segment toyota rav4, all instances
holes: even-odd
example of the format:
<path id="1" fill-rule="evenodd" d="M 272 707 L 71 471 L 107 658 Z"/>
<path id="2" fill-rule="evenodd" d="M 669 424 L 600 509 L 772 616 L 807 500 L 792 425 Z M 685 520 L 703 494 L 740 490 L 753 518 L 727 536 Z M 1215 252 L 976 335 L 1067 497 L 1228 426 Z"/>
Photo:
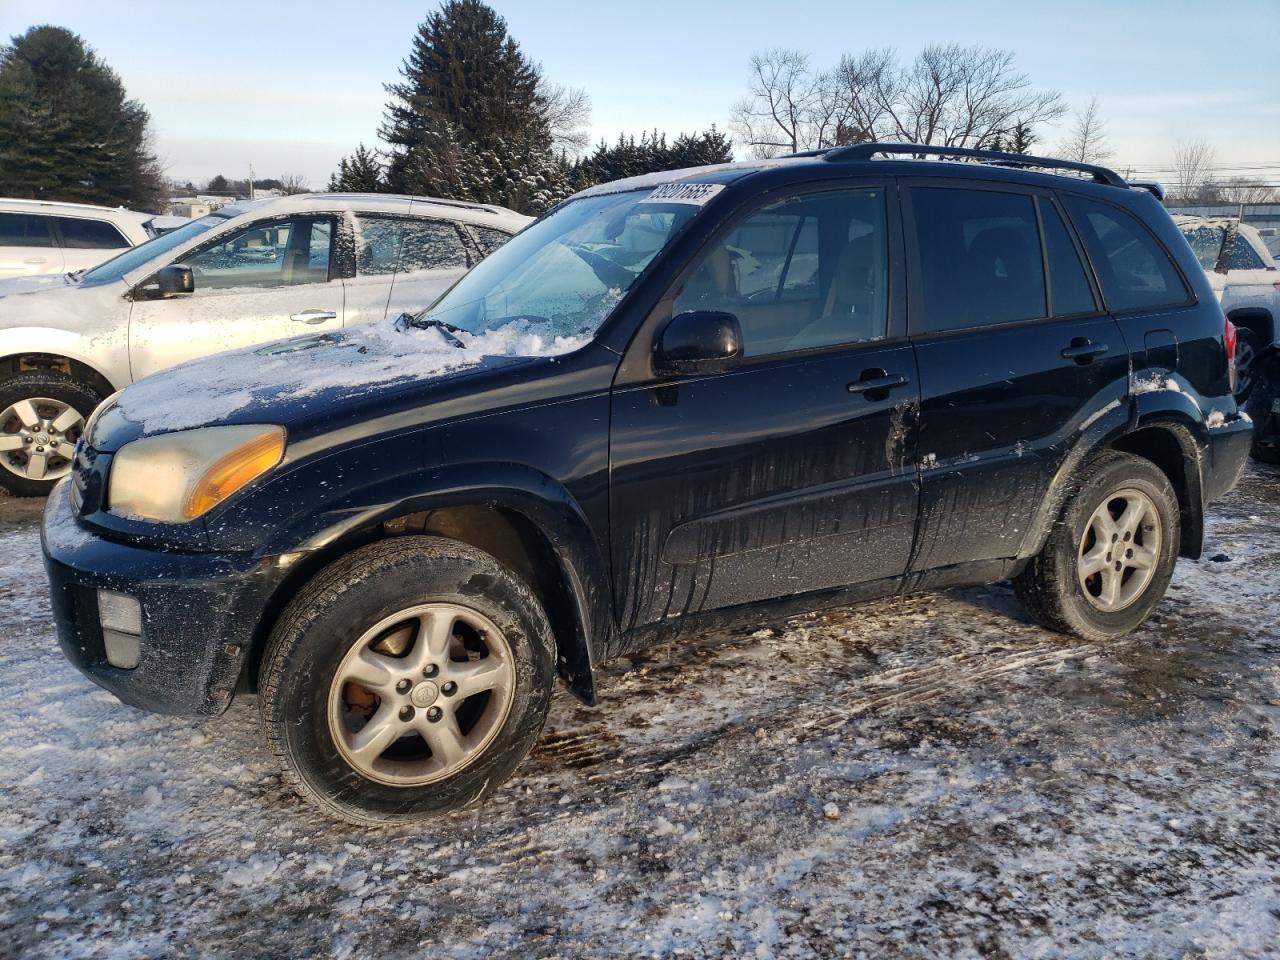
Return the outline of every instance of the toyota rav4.
<path id="1" fill-rule="evenodd" d="M 610 183 L 573 196 L 480 263 L 422 313 L 358 330 L 328 332 L 195 361 L 126 388 L 96 412 L 44 517 L 43 536 L 60 644 L 75 666 L 129 704 L 168 713 L 220 714 L 238 692 L 256 692 L 267 737 L 297 788 L 332 814 L 365 823 L 423 818 L 477 802 L 510 775 L 540 733 L 556 674 L 586 703 L 596 702 L 595 669 L 604 661 L 675 633 L 905 592 L 1011 578 L 1030 616 L 1050 628 L 1101 643 L 1138 627 L 1164 595 L 1177 558 L 1200 555 L 1206 506 L 1238 481 L 1251 433 L 1232 396 L 1232 330 L 1188 244 L 1153 195 L 1103 168 L 981 151 L 870 143 L 777 160 L 687 170 Z"/>

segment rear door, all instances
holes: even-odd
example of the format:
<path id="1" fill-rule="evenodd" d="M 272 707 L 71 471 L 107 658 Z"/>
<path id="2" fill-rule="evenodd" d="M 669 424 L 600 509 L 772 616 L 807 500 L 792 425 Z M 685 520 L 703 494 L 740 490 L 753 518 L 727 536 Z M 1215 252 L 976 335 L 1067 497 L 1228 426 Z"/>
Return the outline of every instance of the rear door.
<path id="1" fill-rule="evenodd" d="M 11 212 L 0 212 L 0 279 L 4 278 L 40 274 L 53 274 L 65 272 L 62 251 L 57 245 L 49 217 L 35 214 Z"/>
<path id="2" fill-rule="evenodd" d="M 188 359 L 301 334 L 339 329 L 343 321 L 343 282 L 331 273 L 334 217 L 308 214 L 260 221 L 224 236 L 178 260 L 193 269 L 195 292 L 166 299 L 148 299 L 146 284 L 140 285 L 130 312 L 130 367 L 135 380 Z"/>
<path id="3" fill-rule="evenodd" d="M 918 571 L 971 561 L 1014 557 L 1053 474 L 1070 447 L 1069 440 L 1091 413 L 1126 395 L 1129 360 L 1117 325 L 1103 310 L 1075 238 L 1051 192 L 961 181 L 918 181 L 903 191 L 912 268 L 910 328 L 918 359 L 922 396 L 918 440 L 921 475 L 921 522 L 912 569 Z"/>
<path id="4" fill-rule="evenodd" d="M 745 357 L 741 366 L 724 374 L 658 378 L 648 365 L 654 334 L 642 330 L 630 346 L 613 393 L 610 452 L 613 571 L 621 624 L 625 630 L 690 611 L 712 609 L 904 574 L 909 557 L 918 505 L 909 412 L 917 393 L 914 356 L 903 335 L 901 242 L 888 183 L 781 195 L 745 213 L 708 244 L 650 318 L 657 331 L 670 316 L 697 309 L 734 313 L 742 328 Z"/>
<path id="5" fill-rule="evenodd" d="M 347 326 L 374 321 L 405 312 L 416 313 L 428 306 L 471 267 L 475 258 L 464 239 L 460 226 L 453 221 L 400 215 L 355 213 L 352 217 L 355 253 L 355 275 L 346 280 Z"/>

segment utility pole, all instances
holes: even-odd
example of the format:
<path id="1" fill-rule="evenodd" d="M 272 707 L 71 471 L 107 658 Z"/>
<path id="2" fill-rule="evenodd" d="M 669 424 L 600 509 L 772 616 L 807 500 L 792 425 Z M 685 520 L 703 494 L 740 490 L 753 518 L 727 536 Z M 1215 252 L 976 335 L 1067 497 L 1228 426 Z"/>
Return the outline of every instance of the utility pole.
<path id="1" fill-rule="evenodd" d="M 249 164 L 249 199 L 254 201 L 255 197 L 254 173 L 251 161 Z"/>

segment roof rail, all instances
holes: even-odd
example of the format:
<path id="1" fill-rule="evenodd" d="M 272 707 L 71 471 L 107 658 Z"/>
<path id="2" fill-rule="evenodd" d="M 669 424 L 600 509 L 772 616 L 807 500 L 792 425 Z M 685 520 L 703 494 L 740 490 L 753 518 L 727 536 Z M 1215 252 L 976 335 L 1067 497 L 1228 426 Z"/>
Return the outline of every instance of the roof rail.
<path id="1" fill-rule="evenodd" d="M 1126 181 L 1113 171 L 1104 167 L 1066 160 L 972 148 L 905 143 L 880 143 L 872 142 L 833 148 L 822 153 L 823 161 L 836 162 L 872 159 L 877 154 L 897 154 L 951 156 L 985 160 L 1002 166 L 1073 170 L 1089 174 L 1097 182 L 1120 187 L 1128 187 Z"/>

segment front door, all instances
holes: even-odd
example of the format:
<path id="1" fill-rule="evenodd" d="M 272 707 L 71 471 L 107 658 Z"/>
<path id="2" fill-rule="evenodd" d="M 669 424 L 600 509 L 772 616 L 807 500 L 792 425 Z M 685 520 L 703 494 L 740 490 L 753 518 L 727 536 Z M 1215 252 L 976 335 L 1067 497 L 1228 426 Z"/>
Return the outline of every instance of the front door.
<path id="1" fill-rule="evenodd" d="M 615 599 L 624 631 L 690 611 L 721 608 L 858 582 L 901 576 L 910 556 L 917 506 L 910 410 L 917 395 L 914 352 L 900 335 L 901 290 L 890 282 L 900 278 L 895 205 L 884 185 L 791 194 L 750 211 L 722 231 L 656 309 L 667 317 L 695 309 L 734 313 L 743 329 L 744 359 L 739 367 L 722 375 L 658 378 L 644 363 L 664 317 L 652 317 L 631 345 L 613 393 L 610 448 L 612 552 Z"/>
<path id="2" fill-rule="evenodd" d="M 343 323 L 344 295 L 342 280 L 331 276 L 332 217 L 308 215 L 260 221 L 194 251 L 177 261 L 193 269 L 195 292 L 162 300 L 136 296 L 130 315 L 130 369 L 135 380 L 189 359 L 300 334 L 339 329 Z"/>
<path id="3" fill-rule="evenodd" d="M 1048 191 L 974 188 L 970 181 L 964 186 L 916 185 L 904 192 L 913 264 L 910 328 L 918 359 L 922 397 L 918 441 L 921 475 L 921 519 L 914 571 L 967 562 L 1015 557 L 1058 467 L 1094 411 L 1119 406 L 1127 391 L 1128 354 L 1117 324 L 1103 310 L 1062 212 Z"/>

